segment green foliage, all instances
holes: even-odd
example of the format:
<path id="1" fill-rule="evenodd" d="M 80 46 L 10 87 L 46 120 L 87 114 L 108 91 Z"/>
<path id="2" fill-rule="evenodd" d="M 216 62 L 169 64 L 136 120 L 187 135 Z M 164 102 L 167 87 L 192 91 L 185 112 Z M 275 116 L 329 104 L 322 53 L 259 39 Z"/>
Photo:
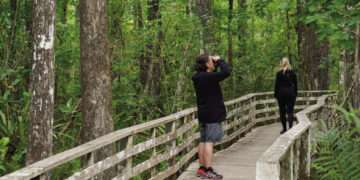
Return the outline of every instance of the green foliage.
<path id="1" fill-rule="evenodd" d="M 191 78 L 193 71 L 194 58 L 200 53 L 200 38 L 199 29 L 202 24 L 194 11 L 192 16 L 186 13 L 189 0 L 160 0 L 161 27 L 151 26 L 147 19 L 148 5 L 146 0 L 108 0 L 108 33 L 110 57 L 112 61 L 112 101 L 115 129 L 119 129 L 151 120 L 195 105 L 195 99 Z M 231 26 L 233 46 L 233 70 L 232 77 L 223 82 L 224 96 L 226 100 L 251 92 L 272 90 L 274 75 L 278 68 L 278 62 L 282 56 L 290 56 L 291 62 L 297 71 L 299 66 L 297 44 L 296 24 L 298 19 L 296 15 L 296 1 L 247 0 L 243 7 L 239 7 L 238 1 L 234 0 L 233 20 Z M 17 1 L 16 24 L 13 18 L 14 13 L 10 7 L 10 0 L 0 0 L 0 143 L 0 175 L 18 169 L 24 165 L 27 139 L 27 124 L 29 116 L 29 78 L 31 70 L 31 36 L 30 31 L 32 15 L 30 1 Z M 55 71 L 56 77 L 54 123 L 54 154 L 78 145 L 81 126 L 80 104 L 81 100 L 80 77 L 80 40 L 78 0 L 56 1 L 56 11 Z M 317 33 L 322 37 L 329 37 L 331 46 L 331 61 L 332 87 L 337 88 L 338 84 L 340 54 L 343 48 L 353 49 L 353 36 L 351 30 L 359 19 L 359 5 L 357 0 L 337 1 L 311 0 L 307 7 L 308 15 L 299 19 L 316 27 Z M 160 43 L 161 49 L 161 58 L 165 61 L 161 66 L 162 75 L 160 97 L 145 96 L 141 87 L 139 76 L 139 62 L 148 42 L 155 41 L 153 36 L 161 30 L 163 37 Z M 211 32 L 214 37 L 211 47 L 212 51 L 227 59 L 228 47 L 228 1 L 214 0 L 212 5 Z M 62 179 L 80 167 L 80 160 L 76 160 L 53 171 L 53 176 Z M 135 5 L 139 2 L 142 7 L 143 28 L 136 26 Z M 160 98 L 161 106 L 154 105 L 156 98 Z M 166 163 L 161 163 L 158 168 L 162 169 L 166 168 Z M 287 12 L 289 16 L 289 27 L 286 20 Z M 166 132 L 164 127 L 158 131 Z M 138 179 L 145 177 L 141 175 Z"/>
<path id="2" fill-rule="evenodd" d="M 25 150 L 27 138 L 27 123 L 29 103 L 30 98 L 29 95 L 25 89 L 26 79 L 22 78 L 29 73 L 23 67 L 19 67 L 16 69 L 8 69 L 0 68 L 0 137 L 2 142 L 0 146 L 0 159 L 2 163 L 0 163 L 0 174 L 11 171 L 15 170 L 21 167 L 23 162 L 25 158 Z"/>
<path id="3" fill-rule="evenodd" d="M 329 130 L 329 131 L 322 133 L 317 137 L 317 143 L 315 149 L 315 153 L 316 157 L 313 162 L 312 166 L 316 173 L 316 179 L 327 180 L 355 180 L 360 179 L 360 136 L 360 119 L 358 115 L 359 111 L 351 110 L 349 112 L 341 108 L 337 108 L 341 115 L 340 120 L 341 121 L 340 126 Z"/>
<path id="4" fill-rule="evenodd" d="M 6 138 L 4 137 L 0 139 L 0 174 L 2 174 L 6 171 L 5 162 L 5 157 L 7 150 L 7 146 L 9 142 L 9 138 Z"/>

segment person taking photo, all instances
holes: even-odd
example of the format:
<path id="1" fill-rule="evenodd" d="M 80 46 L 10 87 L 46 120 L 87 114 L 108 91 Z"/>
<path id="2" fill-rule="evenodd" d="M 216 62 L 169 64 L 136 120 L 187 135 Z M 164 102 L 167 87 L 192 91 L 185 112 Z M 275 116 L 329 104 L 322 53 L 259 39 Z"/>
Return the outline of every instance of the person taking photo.
<path id="1" fill-rule="evenodd" d="M 213 149 L 214 143 L 219 142 L 223 136 L 223 130 L 221 124 L 226 118 L 226 111 L 222 92 L 220 82 L 230 76 L 231 71 L 229 65 L 222 59 L 218 56 L 211 56 L 204 54 L 196 57 L 195 70 L 196 72 L 192 78 L 196 94 L 198 111 L 198 116 L 200 132 L 200 141 L 198 149 L 199 162 L 200 166 L 197 171 L 198 177 L 206 179 L 222 179 L 223 176 L 215 172 L 212 167 Z M 219 68 L 219 72 L 215 71 Z"/>

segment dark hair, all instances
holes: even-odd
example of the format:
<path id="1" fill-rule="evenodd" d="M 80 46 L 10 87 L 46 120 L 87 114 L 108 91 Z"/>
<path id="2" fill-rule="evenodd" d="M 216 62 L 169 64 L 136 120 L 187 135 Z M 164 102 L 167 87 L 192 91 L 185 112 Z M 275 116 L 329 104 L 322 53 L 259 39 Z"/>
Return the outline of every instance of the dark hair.
<path id="1" fill-rule="evenodd" d="M 200 72 L 205 72 L 207 69 L 206 63 L 209 61 L 209 55 L 207 54 L 203 54 L 201 55 L 196 58 L 196 62 L 194 67 L 195 71 Z"/>

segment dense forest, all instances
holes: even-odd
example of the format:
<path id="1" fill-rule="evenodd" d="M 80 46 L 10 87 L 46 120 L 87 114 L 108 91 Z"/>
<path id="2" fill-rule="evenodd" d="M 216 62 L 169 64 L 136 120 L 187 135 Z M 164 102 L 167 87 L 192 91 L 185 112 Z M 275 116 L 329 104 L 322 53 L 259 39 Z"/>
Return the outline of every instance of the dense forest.
<path id="1" fill-rule="evenodd" d="M 191 80 L 195 58 L 201 53 L 218 54 L 229 62 L 232 68 L 232 76 L 222 84 L 226 101 L 251 92 L 273 91 L 274 79 L 280 59 L 285 56 L 289 58 L 299 78 L 301 90 L 338 90 L 341 109 L 349 123 L 328 134 L 323 134 L 317 150 L 321 157 L 321 148 L 328 149 L 341 138 L 352 145 L 349 151 L 359 145 L 360 71 L 360 0 L 145 0 L 0 0 L 0 176 L 18 169 L 34 162 L 101 136 L 112 131 L 151 120 L 195 105 L 195 96 Z M 318 176 L 328 175 L 320 163 L 316 163 L 313 167 L 319 171 Z M 113 150 L 109 148 L 98 154 L 96 158 L 101 158 Z M 80 162 L 76 162 L 71 166 L 62 167 L 64 171 L 80 166 Z M 341 171 L 333 171 L 331 175 L 335 177 Z M 60 169 L 55 175 L 63 177 Z M 347 132 L 345 137 L 333 135 L 345 134 L 341 131 Z M 341 148 L 333 151 L 341 154 Z"/>

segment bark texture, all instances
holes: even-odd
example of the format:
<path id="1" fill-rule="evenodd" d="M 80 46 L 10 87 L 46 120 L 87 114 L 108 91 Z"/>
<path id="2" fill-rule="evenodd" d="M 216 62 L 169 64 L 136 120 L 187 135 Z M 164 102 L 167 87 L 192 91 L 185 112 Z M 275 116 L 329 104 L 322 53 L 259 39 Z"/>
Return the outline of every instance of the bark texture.
<path id="1" fill-rule="evenodd" d="M 33 2 L 33 8 L 32 39 L 33 43 L 32 71 L 30 83 L 31 94 L 29 130 L 26 163 L 28 165 L 52 155 L 53 139 L 53 131 L 54 97 L 54 47 L 55 31 L 54 27 L 55 15 L 55 0 L 38 0 Z"/>
<path id="2" fill-rule="evenodd" d="M 210 25 L 211 15 L 212 15 L 211 11 L 211 7 L 212 5 L 211 0 L 195 0 L 196 6 L 196 13 L 200 20 L 201 24 L 202 27 L 199 27 L 200 31 L 199 30 L 201 39 L 200 41 L 201 45 L 201 53 L 211 53 L 211 44 L 214 40 L 211 30 Z"/>
<path id="3" fill-rule="evenodd" d="M 145 56 L 140 66 L 140 73 L 142 84 L 144 88 L 144 94 L 153 97 L 156 105 L 160 106 L 160 83 L 162 74 L 161 72 L 161 68 L 163 65 L 163 60 L 161 56 L 161 45 L 163 38 L 163 34 L 161 30 L 161 23 L 160 4 L 159 0 L 148 0 L 148 14 L 147 19 L 149 23 L 150 35 L 146 43 L 146 49 Z"/>
<path id="4" fill-rule="evenodd" d="M 238 45 L 239 49 L 237 51 L 237 57 L 241 58 L 241 57 L 245 56 L 246 50 L 246 35 L 247 21 L 248 19 L 246 11 L 247 7 L 246 0 L 238 0 L 238 7 L 239 15 L 237 18 L 237 33 Z"/>
<path id="5" fill-rule="evenodd" d="M 351 92 L 353 68 L 353 62 L 354 58 L 353 54 L 348 51 L 350 50 L 344 49 L 341 55 L 340 68 L 340 79 L 339 83 L 340 85 L 343 89 L 344 90 L 343 95 L 344 98 L 347 98 L 348 94 Z"/>
<path id="6" fill-rule="evenodd" d="M 108 54 L 107 25 L 107 21 L 106 0 L 94 0 L 90 1 L 86 0 L 80 0 L 80 68 L 82 101 L 81 104 L 82 122 L 81 137 L 81 143 L 84 143 L 109 133 L 113 131 L 113 120 L 111 115 L 112 111 L 111 74 L 111 61 Z M 113 147 L 108 147 L 100 150 L 90 159 L 82 163 L 92 163 L 91 161 L 96 162 L 113 153 Z M 114 174 L 107 172 L 100 175 L 98 178 L 109 179 Z"/>
<path id="7" fill-rule="evenodd" d="M 328 71 L 329 65 L 329 42 L 326 40 L 320 40 L 318 36 L 315 31 L 315 25 L 311 24 L 304 24 L 302 21 L 298 20 L 297 28 L 298 42 L 298 50 L 300 61 L 300 70 L 301 70 L 299 75 L 301 84 L 303 88 L 301 89 L 310 90 L 321 90 L 328 89 L 329 83 L 329 75 Z M 306 0 L 297 0 L 297 9 L 298 17 L 304 16 L 305 12 Z"/>
<path id="8" fill-rule="evenodd" d="M 360 21 L 357 25 L 356 29 L 355 40 L 355 45 L 354 64 L 354 72 L 353 76 L 354 86 L 351 97 L 352 102 L 352 106 L 356 109 L 359 109 L 360 107 Z"/>
<path id="9" fill-rule="evenodd" d="M 228 2 L 229 6 L 228 13 L 229 13 L 228 16 L 228 60 L 231 67 L 233 63 L 233 40 L 232 35 L 233 37 L 232 28 L 233 12 L 233 4 L 234 4 L 233 0 L 229 0 Z"/>

